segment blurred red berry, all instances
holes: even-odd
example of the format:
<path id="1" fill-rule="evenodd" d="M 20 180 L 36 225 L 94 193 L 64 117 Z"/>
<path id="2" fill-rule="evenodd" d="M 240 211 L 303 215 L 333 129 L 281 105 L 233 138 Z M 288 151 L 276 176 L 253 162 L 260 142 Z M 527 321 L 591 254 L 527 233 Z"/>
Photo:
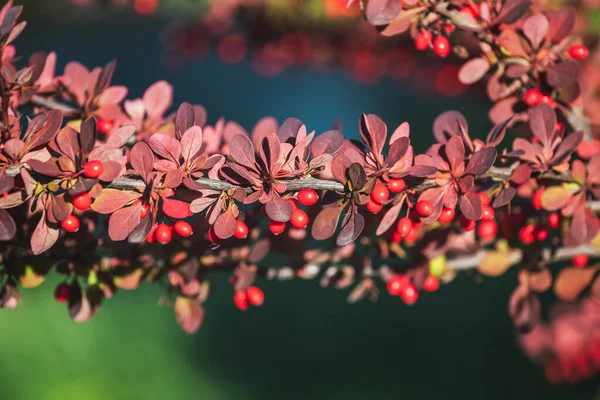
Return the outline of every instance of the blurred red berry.
<path id="1" fill-rule="evenodd" d="M 255 306 L 259 306 L 263 304 L 264 300 L 264 295 L 263 291 L 259 288 L 254 286 L 250 286 L 246 291 L 246 297 L 249 303 Z"/>
<path id="2" fill-rule="evenodd" d="M 436 291 L 439 287 L 439 280 L 436 276 L 432 275 L 428 275 L 423 285 L 423 290 L 427 291 L 428 292 L 432 292 Z"/>
<path id="3" fill-rule="evenodd" d="M 416 242 L 418 240 L 419 236 L 419 232 L 418 225 L 413 225 L 413 227 L 405 238 L 407 242 L 412 243 Z"/>
<path id="4" fill-rule="evenodd" d="M 494 220 L 484 220 L 479 223 L 477 230 L 478 236 L 483 240 L 490 240 L 496 237 L 498 230 L 498 223 Z"/>
<path id="5" fill-rule="evenodd" d="M 397 230 L 393 230 L 391 234 L 391 240 L 392 242 L 397 244 L 401 243 L 402 239 L 402 235 Z"/>
<path id="6" fill-rule="evenodd" d="M 407 304 L 410 305 L 414 304 L 417 301 L 418 297 L 418 292 L 414 286 L 413 284 L 409 283 L 408 284 L 404 286 L 402 291 L 400 294 L 401 299 Z"/>
<path id="7" fill-rule="evenodd" d="M 170 242 L 172 238 L 172 227 L 168 225 L 163 223 L 158 225 L 155 231 L 155 235 L 156 241 L 157 241 L 162 244 L 166 244 Z"/>
<path id="8" fill-rule="evenodd" d="M 543 96 L 542 92 L 538 89 L 529 89 L 525 94 L 523 98 L 523 100 L 527 105 L 532 106 L 539 104 L 542 102 L 542 98 Z"/>
<path id="9" fill-rule="evenodd" d="M 140 217 L 141 219 L 145 218 L 148 214 L 150 210 L 150 205 L 147 203 L 146 203 L 142 205 L 140 211 Z"/>
<path id="10" fill-rule="evenodd" d="M 207 236 L 208 234 L 208 240 L 212 243 L 218 243 L 221 239 L 216 234 L 214 230 L 214 226 L 211 226 L 208 231 Z"/>
<path id="11" fill-rule="evenodd" d="M 419 200 L 416 205 L 416 209 L 420 216 L 424 217 L 428 217 L 432 215 L 434 210 L 434 208 L 430 201 L 424 200 Z"/>
<path id="12" fill-rule="evenodd" d="M 545 227 L 540 227 L 542 226 L 536 228 L 535 231 L 535 236 L 538 241 L 542 242 L 546 240 L 549 236 L 549 232 L 547 228 Z"/>
<path id="13" fill-rule="evenodd" d="M 282 233 L 285 229 L 286 223 L 284 222 L 279 222 L 271 220 L 270 219 L 269 227 L 270 231 L 275 235 L 278 235 Z"/>
<path id="14" fill-rule="evenodd" d="M 550 226 L 551 227 L 555 229 L 559 227 L 560 225 L 561 220 L 560 216 L 557 212 L 553 212 L 548 215 L 548 223 Z"/>
<path id="15" fill-rule="evenodd" d="M 394 179 L 390 179 L 387 183 L 387 186 L 390 192 L 394 193 L 398 193 L 403 191 L 405 189 L 406 185 L 405 181 L 402 179 L 398 179 L 392 178 Z"/>
<path id="16" fill-rule="evenodd" d="M 443 36 L 438 36 L 433 40 L 433 45 L 434 53 L 439 56 L 439 57 L 444 58 L 448 56 L 450 52 L 450 44 L 447 38 Z"/>
<path id="17" fill-rule="evenodd" d="M 587 266 L 589 261 L 589 257 L 584 254 L 580 254 L 575 256 L 572 259 L 573 265 L 577 267 L 582 268 Z"/>
<path id="18" fill-rule="evenodd" d="M 451 222 L 454 220 L 456 213 L 454 209 L 446 208 L 444 208 L 441 212 L 438 218 L 438 221 L 442 224 L 446 224 Z"/>
<path id="19" fill-rule="evenodd" d="M 234 234 L 235 237 L 239 239 L 245 239 L 248 235 L 249 230 L 247 225 L 242 221 L 238 220 L 236 220 L 236 228 Z"/>
<path id="20" fill-rule="evenodd" d="M 390 295 L 397 296 L 401 294 L 403 290 L 405 285 L 410 284 L 408 278 L 402 275 L 395 275 L 387 281 L 387 289 Z"/>
<path id="21" fill-rule="evenodd" d="M 146 241 L 149 243 L 154 243 L 156 238 L 155 234 L 156 228 L 156 226 L 153 226 L 150 231 L 147 235 L 146 237 Z"/>
<path id="22" fill-rule="evenodd" d="M 428 49 L 431 43 L 432 39 L 432 35 L 430 31 L 425 30 L 420 32 L 418 36 L 415 39 L 415 47 L 420 51 L 424 51 Z"/>
<path id="23" fill-rule="evenodd" d="M 373 201 L 379 204 L 385 203 L 389 198 L 389 191 L 387 187 L 385 185 L 381 183 L 377 183 L 374 187 L 372 192 L 370 196 L 372 201 Z"/>
<path id="24" fill-rule="evenodd" d="M 302 210 L 298 209 L 298 210 L 293 211 L 290 221 L 292 226 L 299 229 L 303 229 L 306 228 L 309 222 L 309 218 L 306 212 Z"/>
<path id="25" fill-rule="evenodd" d="M 302 189 L 298 194 L 298 202 L 303 205 L 306 206 L 311 206 L 317 203 L 318 199 L 318 194 L 312 189 Z"/>
<path id="26" fill-rule="evenodd" d="M 482 208 L 482 219 L 485 220 L 493 220 L 495 216 L 495 212 L 493 208 L 491 206 L 487 205 L 483 205 Z"/>
<path id="27" fill-rule="evenodd" d="M 61 222 L 61 225 L 64 230 L 68 232 L 77 232 L 80 226 L 80 222 L 78 218 L 74 215 L 70 214 L 66 219 Z"/>
<path id="28" fill-rule="evenodd" d="M 75 208 L 81 211 L 84 211 L 89 209 L 92 203 L 92 199 L 89 193 L 85 192 L 84 192 L 74 196 L 72 199 L 72 203 Z"/>
<path id="29" fill-rule="evenodd" d="M 413 228 L 413 223 L 411 219 L 407 217 L 406 217 L 399 219 L 397 226 L 397 230 L 401 235 L 402 237 L 406 238 L 409 234 L 410 232 Z"/>
<path id="30" fill-rule="evenodd" d="M 65 284 L 64 282 L 59 284 L 56 288 L 54 293 L 54 297 L 57 302 L 62 303 L 66 302 L 69 298 L 70 294 L 70 287 L 66 282 Z"/>
<path id="31" fill-rule="evenodd" d="M 463 215 L 461 214 L 459 218 L 460 225 L 463 230 L 466 231 L 470 231 L 476 228 L 476 221 L 468 219 Z"/>
<path id="32" fill-rule="evenodd" d="M 574 59 L 578 60 L 582 60 L 588 57 L 589 53 L 589 52 L 588 48 L 584 45 L 578 44 L 579 45 L 574 45 L 569 48 L 568 52 L 570 56 Z"/>
<path id="33" fill-rule="evenodd" d="M 383 205 L 375 202 L 373 200 L 369 199 L 367 203 L 365 204 L 370 213 L 376 214 L 382 210 L 383 209 Z"/>
<path id="34" fill-rule="evenodd" d="M 242 291 L 243 290 L 239 290 L 234 293 L 234 302 L 237 308 L 243 311 L 245 311 L 248 307 L 248 301 L 247 297 L 246 292 Z"/>
<path id="35" fill-rule="evenodd" d="M 111 120 L 103 118 L 100 118 L 97 123 L 97 128 L 99 133 L 105 134 L 109 133 L 112 129 L 115 123 Z"/>
<path id="36" fill-rule="evenodd" d="M 532 197 L 532 201 L 533 207 L 537 210 L 541 210 L 542 208 L 542 198 L 544 191 L 543 189 L 539 189 L 534 192 L 534 193 Z"/>
<path id="37" fill-rule="evenodd" d="M 103 173 L 104 169 L 102 162 L 98 160 L 91 160 L 93 161 L 89 161 L 84 165 L 84 169 L 83 171 L 85 176 L 88 178 L 96 179 L 97 178 Z"/>
<path id="38" fill-rule="evenodd" d="M 543 95 L 542 98 L 541 102 L 551 107 L 555 107 L 555 102 L 552 96 L 550 95 Z"/>
<path id="39" fill-rule="evenodd" d="M 193 233 L 192 227 L 188 222 L 184 221 L 177 221 L 174 225 L 173 227 L 175 231 L 179 236 L 184 237 L 188 237 L 192 235 Z"/>
<path id="40" fill-rule="evenodd" d="M 535 240 L 534 231 L 535 233 L 535 225 L 533 224 L 528 224 L 520 229 L 519 234 L 520 240 L 525 244 L 532 244 Z"/>

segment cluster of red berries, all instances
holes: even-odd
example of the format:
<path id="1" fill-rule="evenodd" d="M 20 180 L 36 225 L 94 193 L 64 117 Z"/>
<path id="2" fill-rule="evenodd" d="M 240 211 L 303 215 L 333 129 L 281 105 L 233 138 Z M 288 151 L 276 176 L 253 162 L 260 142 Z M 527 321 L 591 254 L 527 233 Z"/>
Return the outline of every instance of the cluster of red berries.
<path id="1" fill-rule="evenodd" d="M 542 93 L 539 89 L 530 89 L 526 91 L 523 97 L 523 101 L 529 106 L 534 106 L 540 104 L 545 104 L 552 107 L 556 105 L 552 96 L 553 95 Z"/>
<path id="2" fill-rule="evenodd" d="M 308 214 L 303 210 L 299 208 L 296 202 L 293 198 L 288 198 L 286 199 L 292 206 L 292 214 L 290 220 L 291 225 L 295 228 L 299 229 L 303 229 L 307 227 L 310 220 Z M 312 189 L 303 189 L 298 192 L 297 201 L 302 205 L 308 207 L 315 205 L 318 201 L 319 197 L 316 191 Z M 270 220 L 269 225 L 269 229 L 275 236 L 280 234 L 286 229 L 286 222 L 281 222 Z"/>
<path id="3" fill-rule="evenodd" d="M 193 232 L 192 227 L 188 222 L 180 220 L 171 225 L 166 224 L 162 223 L 156 226 L 150 231 L 146 237 L 146 241 L 149 243 L 153 243 L 156 241 L 162 244 L 168 244 L 171 240 L 173 235 L 173 231 L 182 237 L 187 237 L 191 236 Z M 142 207 L 141 214 L 144 210 Z"/>
<path id="4" fill-rule="evenodd" d="M 399 296 L 406 304 L 411 305 L 417 301 L 419 293 L 414 284 L 410 280 L 409 278 L 403 275 L 395 275 L 387 281 L 387 289 L 390 295 L 395 296 Z M 439 281 L 437 277 L 433 275 L 429 275 L 426 279 L 423 285 L 423 290 L 430 292 L 436 291 L 439 287 Z"/>
<path id="5" fill-rule="evenodd" d="M 236 225 L 235 230 L 233 236 L 239 239 L 245 239 L 248 235 L 249 229 L 245 222 L 236 219 Z M 214 227 L 210 226 L 208 233 L 208 240 L 215 244 L 223 240 L 219 237 L 218 237 L 214 230 Z"/>
<path id="6" fill-rule="evenodd" d="M 433 46 L 434 53 L 439 57 L 444 58 L 448 56 L 450 52 L 451 47 L 448 39 L 444 36 L 440 35 L 433 39 L 431 32 L 427 30 L 424 30 L 419 33 L 415 39 L 415 46 L 419 51 L 423 51 L 427 50 L 431 46 Z"/>
<path id="7" fill-rule="evenodd" d="M 103 134 L 107 134 L 113 129 L 114 125 L 114 121 L 110 120 L 111 119 L 100 118 L 97 122 L 97 128 L 99 132 Z"/>
<path id="8" fill-rule="evenodd" d="M 244 311 L 248 309 L 249 305 L 257 306 L 261 306 L 264 301 L 264 295 L 263 291 L 259 288 L 255 286 L 249 286 L 245 291 L 239 290 L 234 293 L 234 302 L 238 309 Z"/>

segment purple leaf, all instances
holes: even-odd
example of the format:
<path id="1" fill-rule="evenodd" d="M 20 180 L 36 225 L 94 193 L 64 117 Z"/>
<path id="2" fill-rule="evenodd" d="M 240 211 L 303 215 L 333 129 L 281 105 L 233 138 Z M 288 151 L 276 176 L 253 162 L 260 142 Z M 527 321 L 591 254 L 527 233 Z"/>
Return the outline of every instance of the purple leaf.
<path id="1" fill-rule="evenodd" d="M 342 228 L 336 240 L 336 245 L 341 247 L 349 244 L 355 241 L 358 237 L 362 231 L 364 227 L 365 221 L 364 217 L 360 214 L 352 211 L 345 224 L 343 224 Z"/>
<path id="2" fill-rule="evenodd" d="M 106 187 L 94 201 L 91 207 L 93 210 L 101 214 L 111 214 L 131 202 L 141 197 L 141 193 L 132 191 L 125 191 L 117 189 L 107 188 Z"/>
<path id="3" fill-rule="evenodd" d="M 400 14 L 402 7 L 401 2 L 394 0 L 369 0 L 366 6 L 366 20 L 373 25 L 385 25 L 391 22 Z"/>
<path id="4" fill-rule="evenodd" d="M 151 136 L 149 140 L 149 144 L 153 151 L 157 154 L 166 159 L 168 159 L 178 164 L 179 164 L 180 159 L 182 151 L 182 144 L 176 139 L 165 134 L 160 133 L 156 133 Z"/>
<path id="5" fill-rule="evenodd" d="M 323 154 L 332 154 L 336 152 L 343 144 L 344 138 L 341 132 L 336 130 L 332 130 L 325 132 L 315 138 L 312 142 L 310 149 L 313 157 L 317 157 Z"/>
<path id="6" fill-rule="evenodd" d="M 448 159 L 452 171 L 460 175 L 462 174 L 461 167 L 464 163 L 465 152 L 463 140 L 458 136 L 453 136 L 446 144 L 445 149 L 446 155 Z"/>
<path id="7" fill-rule="evenodd" d="M 474 83 L 478 81 L 483 78 L 490 69 L 490 65 L 487 59 L 481 57 L 470 60 L 461 67 L 458 74 L 458 78 L 461 83 L 465 85 L 469 85 Z"/>
<path id="8" fill-rule="evenodd" d="M 232 208 L 230 206 L 226 211 L 218 216 L 213 226 L 214 231 L 217 236 L 222 239 L 226 239 L 230 237 L 235 233 L 236 225 L 236 219 Z"/>
<path id="9" fill-rule="evenodd" d="M 544 146 L 549 145 L 551 138 L 554 133 L 557 120 L 555 111 L 549 106 L 545 104 L 541 104 L 531 108 L 529 112 L 530 116 L 529 124 L 533 134 L 537 137 Z"/>
<path id="10" fill-rule="evenodd" d="M 501 190 L 494 198 L 492 202 L 492 207 L 497 208 L 501 207 L 507 204 L 513 199 L 517 192 L 517 190 L 516 189 L 512 187 L 508 187 Z"/>
<path id="11" fill-rule="evenodd" d="M 265 207 L 265 211 L 267 215 L 271 220 L 279 222 L 287 222 L 291 217 L 292 211 L 292 205 L 287 201 L 283 199 L 278 195 L 274 194 L 269 202 L 266 203 Z"/>
<path id="12" fill-rule="evenodd" d="M 559 145 L 555 152 L 551 162 L 549 166 L 554 166 L 559 164 L 572 154 L 582 141 L 583 139 L 583 132 L 574 132 L 562 140 Z"/>
<path id="13" fill-rule="evenodd" d="M 532 16 L 528 18 L 524 21 L 523 28 L 523 32 L 529 40 L 535 49 L 538 49 L 543 42 L 545 38 L 548 31 L 549 25 L 548 19 L 543 14 L 539 13 Z"/>
<path id="14" fill-rule="evenodd" d="M 497 155 L 497 151 L 495 147 L 485 147 L 480 150 L 474 153 L 469 160 L 466 168 L 464 173 L 467 174 L 480 175 L 488 171 L 494 163 Z"/>
<path id="15" fill-rule="evenodd" d="M 0 241 L 9 241 L 13 239 L 16 234 L 16 226 L 15 222 L 8 212 L 0 208 Z"/>
<path id="16" fill-rule="evenodd" d="M 132 166 L 142 177 L 147 184 L 153 168 L 155 156 L 154 155 L 147 144 L 143 142 L 137 142 L 133 147 L 130 153 L 130 162 Z"/>
<path id="17" fill-rule="evenodd" d="M 460 198 L 460 209 L 463 215 L 468 219 L 477 221 L 481 218 L 482 212 L 482 206 L 480 197 L 474 192 L 468 192 L 470 193 L 463 194 Z"/>
<path id="18" fill-rule="evenodd" d="M 31 245 L 32 251 L 34 255 L 38 255 L 44 252 L 49 249 L 55 244 L 59 237 L 60 230 L 54 226 L 49 226 L 46 222 L 46 217 L 43 211 L 41 218 L 36 227 L 32 235 L 31 241 Z"/>
<path id="19" fill-rule="evenodd" d="M 140 213 L 142 205 L 143 204 L 140 203 L 118 210 L 111 215 L 108 226 L 108 236 L 114 241 L 121 241 L 126 239 L 129 235 L 138 225 L 140 221 Z"/>
<path id="20" fill-rule="evenodd" d="M 331 237 L 335 233 L 340 216 L 342 211 L 342 207 L 330 207 L 324 209 L 318 214 L 313 223 L 311 231 L 312 235 L 315 240 L 325 240 Z"/>
<path id="21" fill-rule="evenodd" d="M 439 115 L 434 121 L 433 128 L 434 136 L 439 143 L 446 143 L 449 137 L 460 134 L 460 125 L 467 131 L 468 129 L 468 124 L 464 116 L 459 111 L 448 111 Z"/>
<path id="22" fill-rule="evenodd" d="M 237 163 L 248 168 L 253 169 L 255 168 L 255 162 L 256 162 L 254 150 L 251 139 L 246 136 L 239 134 L 232 138 L 229 144 L 229 150 L 231 158 Z"/>

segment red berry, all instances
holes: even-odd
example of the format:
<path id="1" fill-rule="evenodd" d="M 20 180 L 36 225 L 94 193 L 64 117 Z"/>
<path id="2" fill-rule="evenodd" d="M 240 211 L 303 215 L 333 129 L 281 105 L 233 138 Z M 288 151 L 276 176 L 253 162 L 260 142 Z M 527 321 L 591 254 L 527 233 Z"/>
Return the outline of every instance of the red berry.
<path id="1" fill-rule="evenodd" d="M 542 98 L 543 96 L 542 92 L 538 89 L 529 89 L 525 94 L 523 98 L 523 100 L 527 105 L 532 106 L 539 104 L 542 102 Z"/>
<path id="2" fill-rule="evenodd" d="M 491 206 L 487 205 L 483 205 L 482 208 L 482 219 L 485 220 L 493 220 L 495 216 L 495 212 L 493 208 Z"/>
<path id="3" fill-rule="evenodd" d="M 105 134 L 109 133 L 112 129 L 115 123 L 111 120 L 103 118 L 100 118 L 97 123 L 97 128 L 100 133 Z"/>
<path id="4" fill-rule="evenodd" d="M 172 238 L 172 227 L 168 225 L 163 223 L 164 224 L 159 224 L 156 228 L 155 233 L 155 237 L 158 242 L 162 244 L 166 244 L 170 242 Z"/>
<path id="5" fill-rule="evenodd" d="M 551 227 L 556 229 L 557 228 L 560 226 L 561 219 L 559 214 L 555 212 L 553 212 L 548 215 L 548 223 L 550 226 Z"/>
<path id="6" fill-rule="evenodd" d="M 448 208 L 444 208 L 441 212 L 438 218 L 438 221 L 442 224 L 446 224 L 452 222 L 455 217 L 455 210 L 453 209 Z"/>
<path id="7" fill-rule="evenodd" d="M 387 289 L 390 295 L 396 296 L 401 294 L 403 292 L 404 286 L 410 284 L 408 278 L 402 275 L 396 275 L 388 280 L 387 285 Z"/>
<path id="8" fill-rule="evenodd" d="M 582 268 L 587 266 L 589 261 L 589 257 L 587 255 L 583 254 L 579 254 L 579 255 L 574 256 L 572 260 L 574 266 Z"/>
<path id="9" fill-rule="evenodd" d="M 208 234 L 208 238 L 211 243 L 218 243 L 221 239 L 216 234 L 214 230 L 214 226 L 211 226 L 208 231 L 207 236 Z"/>
<path id="10" fill-rule="evenodd" d="M 434 210 L 434 208 L 430 201 L 424 200 L 419 200 L 416 205 L 416 209 L 419 214 L 420 215 L 424 217 L 430 217 Z"/>
<path id="11" fill-rule="evenodd" d="M 407 217 L 403 217 L 405 218 L 402 218 L 398 221 L 397 230 L 401 235 L 404 238 L 408 236 L 410 232 L 413 228 L 413 223 L 411 219 Z"/>
<path id="12" fill-rule="evenodd" d="M 249 230 L 247 225 L 242 221 L 238 220 L 236 220 L 236 228 L 234 234 L 235 237 L 239 239 L 245 239 L 248 235 Z"/>
<path id="13" fill-rule="evenodd" d="M 92 203 L 92 199 L 89 193 L 85 192 L 73 196 L 72 200 L 73 206 L 77 209 L 83 211 L 88 210 L 90 207 Z"/>
<path id="14" fill-rule="evenodd" d="M 469 16 L 475 19 L 479 16 L 479 12 L 473 7 L 469 5 L 461 7 L 460 12 L 461 13 L 467 16 Z"/>
<path id="15" fill-rule="evenodd" d="M 394 243 L 399 244 L 402 240 L 402 235 L 397 230 L 393 230 L 391 234 L 391 241 Z"/>
<path id="16" fill-rule="evenodd" d="M 489 205 L 491 204 L 491 200 L 489 196 L 485 193 L 484 192 L 481 192 L 477 193 L 481 201 L 482 205 Z"/>
<path id="17" fill-rule="evenodd" d="M 476 228 L 476 222 L 467 218 L 463 215 L 460 215 L 459 221 L 460 223 L 461 228 L 465 231 L 470 231 Z"/>
<path id="18" fill-rule="evenodd" d="M 444 29 L 447 33 L 451 34 L 450 33 L 454 32 L 455 28 L 455 26 L 451 24 L 446 24 L 444 25 Z"/>
<path id="19" fill-rule="evenodd" d="M 311 189 L 302 189 L 298 194 L 298 202 L 303 205 L 306 206 L 311 206 L 317 203 L 318 199 L 319 199 L 318 195 L 315 190 Z"/>
<path id="20" fill-rule="evenodd" d="M 372 192 L 370 196 L 372 201 L 373 201 L 379 204 L 385 203 L 389 198 L 389 191 L 387 187 L 385 185 L 381 183 L 377 183 L 374 187 Z"/>
<path id="21" fill-rule="evenodd" d="M 102 174 L 104 170 L 102 162 L 98 160 L 91 160 L 93 161 L 88 161 L 84 166 L 84 171 L 83 169 L 84 174 L 87 178 L 91 178 L 93 179 L 97 178 Z"/>
<path id="22" fill-rule="evenodd" d="M 569 48 L 568 52 L 570 56 L 574 59 L 578 60 L 582 60 L 588 57 L 589 53 L 589 51 L 587 47 L 583 45 L 579 44 L 580 45 L 574 45 Z"/>
<path id="23" fill-rule="evenodd" d="M 555 124 L 555 129 L 556 131 L 561 132 L 563 130 L 564 126 L 564 124 L 560 121 Z"/>
<path id="24" fill-rule="evenodd" d="M 156 225 L 154 226 L 153 226 L 149 232 L 146 237 L 146 241 L 149 243 L 154 243 L 156 238 L 155 233 L 156 229 Z"/>
<path id="25" fill-rule="evenodd" d="M 498 230 L 498 226 L 496 220 L 484 220 L 479 223 L 477 231 L 479 237 L 483 240 L 489 240 L 494 239 L 496 235 Z"/>
<path id="26" fill-rule="evenodd" d="M 420 51 L 424 51 L 428 49 L 431 43 L 432 37 L 431 31 L 427 31 L 425 30 L 420 32 L 418 36 L 415 39 L 415 47 Z"/>
<path id="27" fill-rule="evenodd" d="M 443 58 L 449 55 L 450 51 L 450 44 L 447 38 L 443 36 L 439 36 L 434 39 L 433 44 L 434 51 L 436 55 Z"/>
<path id="28" fill-rule="evenodd" d="M 543 209 L 542 208 L 542 198 L 544 191 L 543 189 L 539 189 L 534 192 L 534 193 L 532 197 L 532 201 L 533 207 L 537 210 Z"/>
<path id="29" fill-rule="evenodd" d="M 405 238 L 407 242 L 413 243 L 417 241 L 419 237 L 419 234 L 418 225 L 414 225 L 413 227 Z"/>
<path id="30" fill-rule="evenodd" d="M 250 286 L 246 291 L 246 297 L 249 303 L 255 306 L 259 306 L 263 304 L 264 300 L 264 295 L 263 291 L 259 288 L 254 286 Z"/>
<path id="31" fill-rule="evenodd" d="M 298 206 L 296 202 L 293 198 L 286 198 L 285 200 L 289 202 L 292 206 L 292 211 L 294 211 L 298 209 Z"/>
<path id="32" fill-rule="evenodd" d="M 299 209 L 295 211 L 292 214 L 290 221 L 293 227 L 300 229 L 302 229 L 306 228 L 309 222 L 309 218 L 306 212 L 302 210 Z"/>
<path id="33" fill-rule="evenodd" d="M 371 213 L 376 214 L 382 210 L 383 209 L 383 205 L 375 202 L 372 200 L 370 198 L 366 204 L 366 207 Z"/>
<path id="34" fill-rule="evenodd" d="M 270 219 L 269 227 L 270 231 L 275 235 L 279 235 L 280 234 L 285 230 L 285 226 L 286 226 L 285 222 L 279 222 L 271 220 Z"/>
<path id="35" fill-rule="evenodd" d="M 535 236 L 537 240 L 542 242 L 546 240 L 548 238 L 549 234 L 549 232 L 547 228 L 545 227 L 537 227 L 537 228 L 535 231 Z"/>
<path id="36" fill-rule="evenodd" d="M 140 217 L 141 219 L 145 218 L 148 214 L 150 210 L 150 207 L 148 203 L 144 203 L 146 204 L 143 204 L 140 210 Z"/>
<path id="37" fill-rule="evenodd" d="M 426 279 L 423 285 L 423 290 L 430 292 L 432 292 L 436 291 L 439 287 L 439 280 L 436 276 L 432 275 L 429 275 Z"/>
<path id="38" fill-rule="evenodd" d="M 239 290 L 234 293 L 234 302 L 238 309 L 245 311 L 248 307 L 248 301 L 247 297 L 246 292 L 242 291 L 243 290 Z"/>
<path id="39" fill-rule="evenodd" d="M 405 285 L 400 295 L 401 298 L 406 304 L 411 305 L 413 304 L 417 301 L 418 297 L 418 292 L 414 286 L 413 284 L 409 283 L 410 284 Z"/>
<path id="40" fill-rule="evenodd" d="M 405 181 L 402 179 L 398 179 L 392 178 L 394 179 L 390 179 L 387 183 L 387 186 L 390 192 L 394 193 L 398 193 L 403 191 L 405 189 L 406 185 Z"/>
<path id="41" fill-rule="evenodd" d="M 61 222 L 61 225 L 64 230 L 68 232 L 77 232 L 80 226 L 80 222 L 78 218 L 74 215 L 70 214 L 66 219 Z"/>
<path id="42" fill-rule="evenodd" d="M 184 221 L 177 221 L 174 225 L 173 227 L 175 231 L 179 236 L 184 237 L 188 237 L 192 235 L 193 231 L 192 227 L 188 222 Z"/>
<path id="43" fill-rule="evenodd" d="M 550 95 L 543 95 L 542 98 L 542 103 L 552 107 L 556 107 L 554 106 L 556 105 L 552 96 Z"/>
<path id="44" fill-rule="evenodd" d="M 60 303 L 64 303 L 65 302 L 69 299 L 70 293 L 70 286 L 66 283 L 63 282 L 58 285 L 55 290 L 54 295 L 56 301 Z"/>
<path id="45" fill-rule="evenodd" d="M 535 225 L 533 224 L 528 224 L 520 229 L 519 234 L 519 236 L 521 240 L 524 244 L 532 244 L 535 240 L 534 231 L 535 233 Z"/>

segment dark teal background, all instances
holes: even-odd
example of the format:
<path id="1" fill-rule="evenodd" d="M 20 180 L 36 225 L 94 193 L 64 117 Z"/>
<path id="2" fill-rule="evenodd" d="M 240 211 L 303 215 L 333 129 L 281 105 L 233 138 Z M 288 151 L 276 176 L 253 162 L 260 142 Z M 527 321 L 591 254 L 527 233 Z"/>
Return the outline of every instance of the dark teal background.
<path id="1" fill-rule="evenodd" d="M 0 398 L 13 400 L 128 399 L 411 399 L 503 400 L 508 399 L 593 399 L 598 383 L 589 381 L 577 387 L 547 385 L 541 369 L 531 363 L 517 348 L 506 311 L 508 297 L 516 282 L 514 271 L 496 279 L 478 280 L 466 273 L 434 294 L 423 294 L 415 306 L 407 307 L 398 299 L 383 294 L 377 303 L 363 302 L 350 306 L 345 300 L 348 292 L 320 288 L 317 281 L 260 282 L 267 298 L 264 307 L 243 313 L 234 308 L 226 275 L 214 279 L 206 310 L 205 326 L 191 337 L 181 331 L 170 307 L 156 306 L 162 293 L 157 286 L 144 285 L 134 292 L 120 291 L 116 297 L 106 302 L 97 317 L 87 324 L 72 323 L 65 308 L 51 300 L 55 279 L 34 290 L 23 290 L 19 311 L 0 311 Z M 483 135 L 491 128 L 486 116 L 489 104 L 478 97 L 447 99 L 419 94 L 412 86 L 387 80 L 373 87 L 360 85 L 339 72 L 321 74 L 295 69 L 275 78 L 260 79 L 247 63 L 224 67 L 214 55 L 179 72 L 167 72 L 161 62 L 157 36 L 165 21 L 133 19 L 101 20 L 90 19 L 80 23 L 58 22 L 42 18 L 33 21 L 16 44 L 19 54 L 27 55 L 36 50 L 58 50 L 60 72 L 68 60 L 76 59 L 91 67 L 117 58 L 119 62 L 114 83 L 128 85 L 131 99 L 141 95 L 148 85 L 162 78 L 174 84 L 176 104 L 184 100 L 205 105 L 211 124 L 222 115 L 249 128 L 262 116 L 273 115 L 280 120 L 290 116 L 301 118 L 311 130 L 326 131 L 337 118 L 344 120 L 345 134 L 355 136 L 360 112 L 377 113 L 393 128 L 405 120 L 412 123 L 412 140 L 421 151 L 432 141 L 431 124 L 438 113 L 455 108 L 467 115 L 473 133 Z"/>

